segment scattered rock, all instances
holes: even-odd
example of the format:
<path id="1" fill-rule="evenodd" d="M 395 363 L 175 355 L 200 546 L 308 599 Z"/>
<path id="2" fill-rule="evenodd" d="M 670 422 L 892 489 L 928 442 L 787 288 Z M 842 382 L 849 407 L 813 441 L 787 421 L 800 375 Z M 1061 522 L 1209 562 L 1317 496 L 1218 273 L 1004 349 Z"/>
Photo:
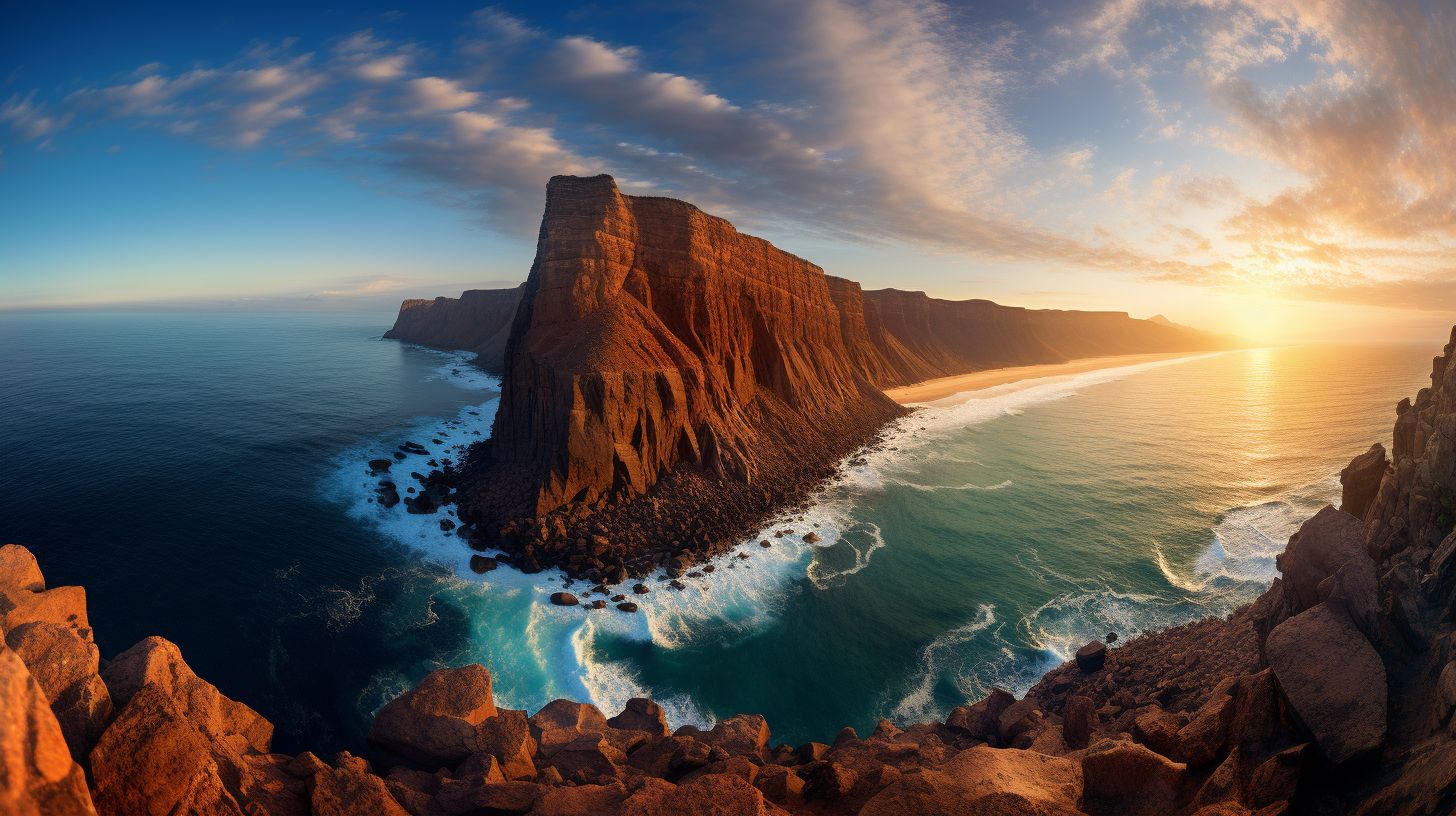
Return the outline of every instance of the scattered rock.
<path id="1" fill-rule="evenodd" d="M 550 603 L 559 606 L 577 606 L 580 600 L 573 593 L 562 591 L 553 593 L 550 595 Z"/>
<path id="2" fill-rule="evenodd" d="M 1106 647 L 1101 641 L 1093 641 L 1076 650 L 1075 660 L 1079 668 L 1085 673 L 1092 673 L 1101 669 L 1105 663 L 1106 653 Z"/>

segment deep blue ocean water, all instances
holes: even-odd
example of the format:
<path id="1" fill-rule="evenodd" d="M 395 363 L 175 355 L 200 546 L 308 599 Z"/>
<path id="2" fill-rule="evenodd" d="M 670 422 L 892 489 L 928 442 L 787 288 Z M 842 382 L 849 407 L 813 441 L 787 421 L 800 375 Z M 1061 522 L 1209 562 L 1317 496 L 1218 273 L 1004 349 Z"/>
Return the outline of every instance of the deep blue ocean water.
<path id="1" fill-rule="evenodd" d="M 51 584 L 84 584 L 102 655 L 111 656 L 150 633 L 174 639 L 197 672 L 275 721 L 279 750 L 358 748 L 371 711 L 434 667 L 479 661 L 493 669 L 499 703 L 533 710 L 556 696 L 591 697 L 611 714 L 627 697 L 650 692 L 683 724 L 754 710 L 766 714 L 778 740 L 830 739 L 845 723 L 866 730 L 880 715 L 907 722 L 936 716 L 1000 683 L 1019 692 L 1086 640 L 1114 629 L 1123 636 L 1235 608 L 1256 596 L 1274 575 L 1273 559 L 1301 518 L 1338 496 L 1337 470 L 1373 441 L 1388 441 L 1395 402 L 1425 384 L 1440 337 L 1423 346 L 1261 349 L 1020 384 L 939 402 L 897 424 L 889 449 L 843 471 L 806 512 L 768 525 L 796 531 L 678 592 L 653 592 L 638 615 L 550 607 L 544 597 L 562 585 L 559 575 L 470 574 L 466 546 L 431 518 L 375 505 L 365 463 L 412 439 L 441 457 L 488 432 L 497 383 L 455 355 L 379 340 L 391 314 L 0 314 L 0 538 L 33 548 Z M 415 467 L 395 466 L 401 490 Z M 823 538 L 811 547 L 800 540 L 811 528 Z"/>

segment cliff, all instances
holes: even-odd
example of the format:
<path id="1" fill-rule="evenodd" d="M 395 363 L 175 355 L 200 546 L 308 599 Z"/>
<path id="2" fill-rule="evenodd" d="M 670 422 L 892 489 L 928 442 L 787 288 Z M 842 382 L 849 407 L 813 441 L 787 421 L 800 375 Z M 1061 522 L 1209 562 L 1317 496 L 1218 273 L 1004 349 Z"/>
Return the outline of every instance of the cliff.
<path id="1" fill-rule="evenodd" d="M 498 372 L 503 368 L 506 348 L 514 315 L 521 298 L 523 286 L 508 289 L 467 290 L 458 298 L 438 297 L 432 300 L 410 299 L 403 301 L 394 325 L 383 337 L 437 348 L 472 351 L 477 355 L 477 362 L 486 369 Z"/>
<path id="2" fill-rule="evenodd" d="M 0 551 L 0 812 L 8 814 L 269 814 L 273 816 L 536 814 L 612 816 L 709 813 L 898 816 L 933 813 L 1242 816 L 1349 813 L 1364 816 L 1446 814 L 1456 808 L 1456 654 L 1456 541 L 1449 498 L 1456 490 L 1456 335 L 1455 330 L 1426 390 L 1399 408 L 1392 461 L 1378 445 L 1355 458 L 1345 471 L 1342 509 L 1327 507 L 1303 524 L 1277 562 L 1282 575 L 1259 600 L 1231 615 L 1146 635 L 1115 648 L 1093 641 L 1019 699 L 1002 690 L 951 712 L 944 722 L 899 725 L 883 720 L 864 738 L 846 727 L 832 743 L 776 744 L 762 716 L 740 713 L 705 731 L 688 725 L 671 731 L 660 705 L 636 698 L 611 719 L 593 706 L 558 699 L 533 714 L 496 707 L 489 671 L 478 665 L 440 669 L 380 710 L 370 731 L 367 758 L 344 751 L 328 763 L 311 753 L 289 756 L 270 752 L 272 724 L 194 674 L 174 644 L 152 636 L 101 665 L 80 587 L 48 587 L 31 553 L 13 544 Z"/>
<path id="3" fill-rule="evenodd" d="M 880 389 L 983 368 L 1065 360 L 1080 356 L 1214 348 L 1223 341 L 1191 330 L 1134 320 L 1125 314 L 1024 310 L 982 301 L 952 302 L 894 289 L 866 293 L 854 282 L 827 276 L 823 270 L 680 200 L 622 195 L 609 175 L 591 178 L 557 177 L 550 182 L 536 255 L 505 345 L 503 392 L 491 437 L 466 457 L 456 498 L 468 534 L 479 549 L 502 549 L 528 572 L 551 565 L 594 580 L 622 578 L 667 563 L 676 569 L 730 547 L 782 506 L 801 500 L 846 456 L 871 442 L 882 424 L 903 413 Z M 458 307 L 447 303 L 407 309 L 414 337 L 468 334 L 463 299 Z"/>
<path id="4" fill-rule="evenodd" d="M 461 517 L 480 526 L 485 543 L 499 543 L 529 570 L 549 563 L 598 577 L 661 563 L 686 552 L 694 557 L 723 550 L 772 509 L 804 496 L 840 458 L 870 441 L 881 424 L 903 413 L 851 361 L 823 270 L 680 200 L 623 196 L 609 176 L 590 178 L 557 177 L 550 183 L 538 248 L 508 342 L 502 395 L 491 438 L 470 457 L 460 495 Z"/>

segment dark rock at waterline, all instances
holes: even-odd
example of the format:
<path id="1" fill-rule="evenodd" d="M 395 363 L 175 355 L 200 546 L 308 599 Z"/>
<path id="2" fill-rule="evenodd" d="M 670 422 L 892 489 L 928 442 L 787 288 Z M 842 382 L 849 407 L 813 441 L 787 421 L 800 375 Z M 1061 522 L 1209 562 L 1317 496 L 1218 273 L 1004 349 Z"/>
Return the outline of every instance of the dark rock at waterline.
<path id="1" fill-rule="evenodd" d="M 379 472 L 388 471 L 393 463 L 387 459 L 372 459 L 368 461 L 368 465 L 372 472 L 377 475 Z"/>
<path id="2" fill-rule="evenodd" d="M 651 591 L 645 583 L 639 583 L 633 586 L 633 590 L 635 594 L 646 594 Z"/>
<path id="3" fill-rule="evenodd" d="M 623 602 L 617 604 L 617 608 L 623 612 L 634 613 L 638 611 L 638 605 L 632 602 Z"/>
<path id="4" fill-rule="evenodd" d="M 380 504 L 387 508 L 392 508 L 400 502 L 400 497 L 394 484 L 390 482 L 382 482 L 375 490 Z"/>
<path id="5" fill-rule="evenodd" d="M 763 539 L 759 541 L 759 546 L 766 549 L 772 546 L 771 542 L 767 539 Z"/>
<path id="6" fill-rule="evenodd" d="M 614 603 L 617 602 L 622 602 L 626 600 L 626 595 L 622 594 L 612 595 L 611 599 Z"/>
<path id="7" fill-rule="evenodd" d="M 573 594 L 565 591 L 553 593 L 550 597 L 550 601 L 553 605 L 564 606 L 575 606 L 579 604 L 579 599 Z"/>
<path id="8" fill-rule="evenodd" d="M 403 460 L 408 456 L 403 452 L 397 451 L 392 454 L 396 460 Z"/>
<path id="9" fill-rule="evenodd" d="M 497 560 L 488 556 L 472 555 L 469 562 L 470 569 L 477 574 L 483 574 L 495 570 L 499 565 Z"/>
<path id="10" fill-rule="evenodd" d="M 1105 637 L 1105 641 L 1108 645 L 1115 643 L 1118 639 L 1118 634 L 1115 632 L 1108 632 Z"/>
<path id="11" fill-rule="evenodd" d="M 670 587 L 676 590 L 681 590 L 685 589 L 685 584 L 679 580 L 674 579 L 669 582 Z"/>
<path id="12" fill-rule="evenodd" d="M 813 544 L 819 542 L 821 539 L 819 535 L 813 532 L 809 532 L 803 537 L 803 541 L 808 544 Z"/>
<path id="13" fill-rule="evenodd" d="M 413 497 L 407 497 L 405 500 L 407 511 L 412 514 L 416 514 L 420 515 L 431 514 L 438 510 L 438 506 L 433 496 L 429 493 L 422 493 Z"/>
<path id="14" fill-rule="evenodd" d="M 1092 641 L 1076 651 L 1075 659 L 1078 666 L 1084 673 L 1091 673 L 1099 670 L 1104 666 L 1106 655 L 1106 647 L 1101 641 Z"/>
<path id="15" fill-rule="evenodd" d="M 602 609 L 606 607 L 606 601 L 601 599 L 597 599 L 592 601 L 589 605 L 590 608 L 595 609 Z"/>
<path id="16" fill-rule="evenodd" d="M 1342 497 L 1339 509 L 1363 521 L 1376 496 L 1389 465 L 1385 448 L 1378 442 L 1365 452 L 1354 458 L 1341 472 Z"/>
<path id="17" fill-rule="evenodd" d="M 456 526 L 455 522 L 449 519 L 441 519 L 439 522 L 440 530 L 447 532 L 453 530 Z"/>

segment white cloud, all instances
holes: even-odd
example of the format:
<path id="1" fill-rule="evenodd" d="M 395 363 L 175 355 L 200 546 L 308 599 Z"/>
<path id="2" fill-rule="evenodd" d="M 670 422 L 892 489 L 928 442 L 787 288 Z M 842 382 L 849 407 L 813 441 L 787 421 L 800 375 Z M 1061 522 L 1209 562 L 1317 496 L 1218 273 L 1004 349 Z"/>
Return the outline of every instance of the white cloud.
<path id="1" fill-rule="evenodd" d="M 467 108 L 476 104 L 480 99 L 480 94 L 465 89 L 452 80 L 433 76 L 429 76 L 410 80 L 409 85 L 416 107 L 423 111 L 446 111 Z"/>

